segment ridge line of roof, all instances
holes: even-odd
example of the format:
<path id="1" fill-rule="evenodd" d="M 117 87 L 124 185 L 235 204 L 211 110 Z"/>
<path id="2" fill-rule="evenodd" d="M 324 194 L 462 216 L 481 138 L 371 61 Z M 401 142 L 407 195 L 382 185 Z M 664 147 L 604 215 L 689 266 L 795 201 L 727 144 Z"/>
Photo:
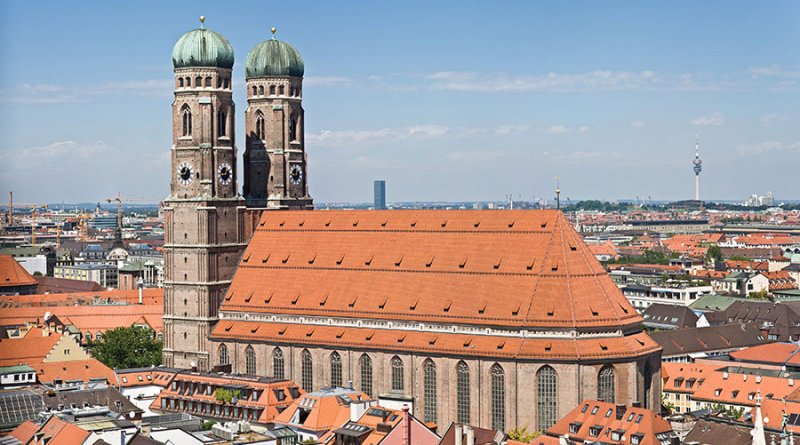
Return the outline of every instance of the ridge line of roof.
<path id="1" fill-rule="evenodd" d="M 485 275 L 525 276 L 530 277 L 563 278 L 568 277 L 593 278 L 606 274 L 602 272 L 598 272 L 586 274 L 545 274 L 529 272 L 528 273 L 518 272 L 471 271 L 443 270 L 408 269 L 402 268 L 392 269 L 364 267 L 366 268 L 344 267 L 320 267 L 298 266 L 291 266 L 248 264 L 241 264 L 238 268 L 263 269 L 296 270 L 322 270 L 343 271 L 370 272 L 415 273 L 444 274 Z"/>

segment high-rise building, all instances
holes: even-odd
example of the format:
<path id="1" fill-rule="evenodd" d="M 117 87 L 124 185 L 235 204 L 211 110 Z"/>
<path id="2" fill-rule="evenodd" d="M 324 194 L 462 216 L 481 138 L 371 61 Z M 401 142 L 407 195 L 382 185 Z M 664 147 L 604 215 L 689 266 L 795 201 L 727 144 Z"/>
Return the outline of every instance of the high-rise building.
<path id="1" fill-rule="evenodd" d="M 275 38 L 276 28 L 272 28 L 273 37 L 256 45 L 248 55 L 245 67 L 248 106 L 245 113 L 246 145 L 244 156 L 244 193 L 248 208 L 291 209 L 313 209 L 313 201 L 308 192 L 306 157 L 304 146 L 304 111 L 302 105 L 302 83 L 304 71 L 304 63 L 298 50 L 291 45 Z"/>
<path id="2" fill-rule="evenodd" d="M 244 201 L 237 192 L 236 171 L 237 159 L 234 132 L 234 106 L 231 87 L 231 73 L 235 57 L 232 48 L 226 37 L 203 27 L 201 17 L 201 27 L 186 33 L 175 44 L 172 55 L 174 68 L 175 84 L 172 119 L 173 123 L 173 140 L 171 152 L 172 175 L 170 193 L 164 203 L 165 240 L 164 323 L 163 361 L 165 365 L 184 368 L 196 367 L 201 370 L 209 369 L 208 335 L 217 318 L 219 305 L 235 271 L 245 242 L 243 228 Z"/>
<path id="3" fill-rule="evenodd" d="M 374 209 L 378 210 L 382 210 L 386 209 L 386 180 L 374 180 Z"/>

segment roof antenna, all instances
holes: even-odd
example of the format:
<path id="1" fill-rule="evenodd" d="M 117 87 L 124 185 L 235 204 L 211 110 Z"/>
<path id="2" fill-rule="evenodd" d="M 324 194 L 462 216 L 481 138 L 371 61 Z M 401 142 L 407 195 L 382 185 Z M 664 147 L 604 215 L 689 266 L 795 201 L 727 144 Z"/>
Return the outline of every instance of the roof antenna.
<path id="1" fill-rule="evenodd" d="M 200 16 L 200 19 L 199 17 L 201 24 L 201 29 L 204 29 L 204 26 L 205 16 Z"/>
<path id="2" fill-rule="evenodd" d="M 555 189 L 556 195 L 556 200 L 557 210 L 560 210 L 560 192 L 559 179 L 561 179 L 557 176 L 555 177 L 556 181 L 556 191 Z"/>

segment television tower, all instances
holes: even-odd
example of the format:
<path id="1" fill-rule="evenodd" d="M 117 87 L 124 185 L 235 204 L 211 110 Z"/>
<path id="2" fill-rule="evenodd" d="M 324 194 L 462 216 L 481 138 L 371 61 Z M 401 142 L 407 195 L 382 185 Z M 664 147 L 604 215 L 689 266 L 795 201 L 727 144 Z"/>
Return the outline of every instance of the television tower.
<path id="1" fill-rule="evenodd" d="M 699 143 L 697 135 L 696 140 L 695 147 L 696 151 L 695 158 L 693 161 L 693 169 L 695 173 L 695 200 L 700 202 L 700 181 L 699 177 L 702 170 L 702 161 L 699 156 Z"/>

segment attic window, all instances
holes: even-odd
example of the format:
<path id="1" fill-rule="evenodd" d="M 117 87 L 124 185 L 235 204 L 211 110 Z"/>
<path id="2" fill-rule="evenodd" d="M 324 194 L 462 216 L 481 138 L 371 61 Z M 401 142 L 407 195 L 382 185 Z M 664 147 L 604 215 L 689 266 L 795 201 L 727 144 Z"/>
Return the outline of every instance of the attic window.
<path id="1" fill-rule="evenodd" d="M 356 296 L 355 296 L 348 305 L 351 308 L 353 308 L 355 305 L 358 297 Z"/>
<path id="2" fill-rule="evenodd" d="M 373 254 L 370 254 L 368 258 L 365 262 L 364 264 L 367 266 L 370 266 L 374 256 Z"/>
<path id="3" fill-rule="evenodd" d="M 599 343 L 600 348 L 604 351 L 608 350 L 608 349 L 607 345 L 603 343 Z"/>
<path id="4" fill-rule="evenodd" d="M 599 315 L 598 311 L 594 309 L 594 308 L 590 306 L 590 310 L 593 316 L 597 316 Z"/>
<path id="5" fill-rule="evenodd" d="M 502 350 L 507 342 L 503 341 L 499 343 L 498 342 L 497 348 L 498 350 Z"/>
<path id="6" fill-rule="evenodd" d="M 401 265 L 403 258 L 402 254 L 399 258 L 396 259 L 395 263 L 394 263 L 396 267 L 399 267 Z"/>
<path id="7" fill-rule="evenodd" d="M 326 226 L 324 227 L 329 227 L 331 223 L 331 220 L 327 220 L 324 225 Z"/>
<path id="8" fill-rule="evenodd" d="M 254 334 L 258 331 L 260 326 L 257 326 L 249 331 L 253 334 Z"/>
<path id="9" fill-rule="evenodd" d="M 554 306 L 550 306 L 547 311 L 547 316 L 550 317 L 554 316 Z"/>
<path id="10" fill-rule="evenodd" d="M 520 310 L 521 306 L 521 305 L 519 302 L 516 307 L 512 312 L 512 316 L 517 316 Z"/>
<path id="11" fill-rule="evenodd" d="M 430 256 L 430 257 L 426 263 L 426 267 L 429 268 L 431 267 L 435 257 L 434 256 Z"/>
<path id="12" fill-rule="evenodd" d="M 299 300 L 300 296 L 300 294 L 299 294 L 295 296 L 294 299 L 291 300 L 291 304 L 294 305 L 296 305 Z"/>
<path id="13" fill-rule="evenodd" d="M 499 269 L 500 266 L 502 262 L 502 258 L 503 257 L 499 258 L 493 266 L 493 267 L 495 270 Z"/>
<path id="14" fill-rule="evenodd" d="M 570 245 L 570 250 L 572 251 L 576 251 L 577 249 L 577 247 L 575 245 L 571 244 Z"/>
<path id="15" fill-rule="evenodd" d="M 546 220 L 545 222 L 541 223 L 541 226 L 540 226 L 542 229 L 546 228 L 547 224 Z"/>
<path id="16" fill-rule="evenodd" d="M 343 336 L 345 332 L 345 330 L 341 330 L 336 334 L 336 338 L 339 339 L 341 339 Z"/>
<path id="17" fill-rule="evenodd" d="M 550 352 L 552 348 L 552 344 L 550 343 L 546 343 L 544 347 L 545 351 Z"/>
<path id="18" fill-rule="evenodd" d="M 481 314 L 485 313 L 486 307 L 487 307 L 487 303 L 486 300 L 483 300 L 482 305 L 478 310 L 478 313 Z"/>
<path id="19" fill-rule="evenodd" d="M 443 228 L 446 227 L 448 221 L 446 220 L 445 220 L 441 223 L 441 227 Z"/>
<path id="20" fill-rule="evenodd" d="M 627 314 L 628 313 L 628 309 L 620 303 L 619 302 L 619 306 L 622 311 Z"/>
<path id="21" fill-rule="evenodd" d="M 413 220 L 410 224 L 411 227 L 416 227 L 417 221 L 415 220 Z"/>
<path id="22" fill-rule="evenodd" d="M 508 225 L 509 228 L 513 228 L 513 227 L 515 223 L 515 221 L 511 221 Z"/>
<path id="23" fill-rule="evenodd" d="M 467 262 L 467 258 L 465 256 L 459 264 L 459 268 L 463 269 L 465 266 Z"/>
<path id="24" fill-rule="evenodd" d="M 388 225 L 388 220 L 384 220 L 383 222 L 382 220 L 381 227 L 386 227 L 387 223 Z"/>
<path id="25" fill-rule="evenodd" d="M 285 257 L 282 259 L 282 263 L 285 264 L 287 263 L 291 255 L 290 253 L 287 253 Z"/>
<path id="26" fill-rule="evenodd" d="M 359 223 L 359 220 L 355 220 L 352 224 L 353 227 L 357 227 Z"/>
<path id="27" fill-rule="evenodd" d="M 324 295 L 322 299 L 319 304 L 321 306 L 325 306 L 326 303 L 328 298 L 328 295 Z"/>
<path id="28" fill-rule="evenodd" d="M 269 252 L 262 260 L 262 263 L 267 263 L 270 257 L 270 256 Z"/>
<path id="29" fill-rule="evenodd" d="M 436 342 L 438 338 L 439 337 L 435 336 L 429 339 L 429 345 L 435 345 Z"/>
<path id="30" fill-rule="evenodd" d="M 308 264 L 313 265 L 315 261 L 317 255 L 315 253 L 314 256 L 313 254 L 309 260 L 308 259 Z"/>
<path id="31" fill-rule="evenodd" d="M 386 304 L 388 300 L 388 298 L 384 298 L 383 302 L 377 307 L 380 309 L 384 309 Z"/>
<path id="32" fill-rule="evenodd" d="M 398 343 L 403 343 L 406 337 L 406 335 L 402 335 L 404 336 L 399 337 L 397 340 Z"/>
<path id="33" fill-rule="evenodd" d="M 529 271 L 533 269 L 534 264 L 535 260 L 531 259 L 526 266 L 526 269 Z"/>
<path id="34" fill-rule="evenodd" d="M 366 341 L 371 341 L 372 337 L 373 339 L 374 333 L 375 332 L 370 332 L 365 338 Z"/>
<path id="35" fill-rule="evenodd" d="M 304 225 L 304 220 L 302 220 L 298 222 L 298 226 L 301 227 L 305 226 Z"/>
<path id="36" fill-rule="evenodd" d="M 345 256 L 345 254 L 341 254 L 339 258 L 336 262 L 337 265 L 341 265 Z"/>
<path id="37" fill-rule="evenodd" d="M 231 329 L 233 325 L 233 323 L 230 323 L 223 329 L 227 332 L 229 332 Z"/>
<path id="38" fill-rule="evenodd" d="M 262 220 L 259 225 L 263 227 L 266 224 L 266 220 Z"/>
<path id="39" fill-rule="evenodd" d="M 249 261 L 251 254 L 252 253 L 248 252 L 243 259 L 243 263 L 247 263 Z"/>
<path id="40" fill-rule="evenodd" d="M 230 301 L 232 297 L 234 294 L 233 290 L 232 292 L 231 292 L 225 297 L 225 301 Z"/>
<path id="41" fill-rule="evenodd" d="M 415 310 L 418 304 L 419 300 L 418 298 L 417 300 L 415 300 L 413 304 L 410 306 L 409 307 L 410 310 Z"/>
<path id="42" fill-rule="evenodd" d="M 473 227 L 476 228 L 478 228 L 480 226 L 480 222 L 482 221 L 478 220 L 473 223 Z"/>
<path id="43" fill-rule="evenodd" d="M 444 308 L 443 309 L 444 312 L 449 312 L 450 309 L 452 305 L 452 301 L 450 300 L 448 300 L 445 304 Z"/>
<path id="44" fill-rule="evenodd" d="M 306 334 L 306 337 L 311 337 L 313 334 L 315 330 L 315 328 L 310 329 Z"/>
<path id="45" fill-rule="evenodd" d="M 244 301 L 247 303 L 250 302 L 250 301 L 252 297 L 254 292 L 252 290 L 245 299 Z"/>
<path id="46" fill-rule="evenodd" d="M 272 298 L 274 293 L 272 292 L 270 292 L 268 296 L 264 299 L 264 303 L 270 303 L 270 302 Z"/>
<path id="47" fill-rule="evenodd" d="M 556 272 L 558 271 L 558 264 L 556 263 L 551 266 L 551 271 Z"/>
<path id="48" fill-rule="evenodd" d="M 472 337 L 468 338 L 464 341 L 463 345 L 465 348 L 470 346 L 470 345 L 472 341 Z"/>
<path id="49" fill-rule="evenodd" d="M 284 327 L 282 329 L 278 331 L 278 334 L 282 336 L 283 335 L 284 335 L 287 329 L 288 328 Z"/>
<path id="50" fill-rule="evenodd" d="M 280 227 L 283 227 L 285 224 L 285 219 L 283 222 L 282 220 L 279 224 Z"/>

